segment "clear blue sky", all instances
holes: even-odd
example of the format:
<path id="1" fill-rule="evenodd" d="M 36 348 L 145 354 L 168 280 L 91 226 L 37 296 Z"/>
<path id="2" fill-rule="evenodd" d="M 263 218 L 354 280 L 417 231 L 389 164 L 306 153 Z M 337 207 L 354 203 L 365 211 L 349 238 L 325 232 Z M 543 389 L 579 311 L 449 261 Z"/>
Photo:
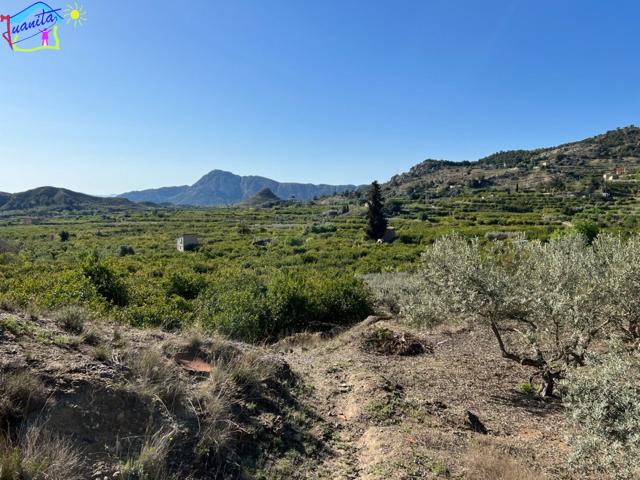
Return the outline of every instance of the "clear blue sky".
<path id="1" fill-rule="evenodd" d="M 573 140 L 640 121 L 639 2 L 635 0 L 483 0 L 270 0 L 126 1 L 85 0 L 88 20 L 82 28 L 62 27 L 60 52 L 13 53 L 5 43 L 0 48 L 2 68 L 0 98 L 0 190 L 13 192 L 48 184 L 96 194 L 191 183 L 214 168 L 290 181 L 359 184 L 389 178 L 426 158 L 475 159 L 498 150 L 546 146 Z M 31 2 L 4 0 L 0 12 L 14 14 Z M 49 1 L 56 7 L 68 4 Z"/>

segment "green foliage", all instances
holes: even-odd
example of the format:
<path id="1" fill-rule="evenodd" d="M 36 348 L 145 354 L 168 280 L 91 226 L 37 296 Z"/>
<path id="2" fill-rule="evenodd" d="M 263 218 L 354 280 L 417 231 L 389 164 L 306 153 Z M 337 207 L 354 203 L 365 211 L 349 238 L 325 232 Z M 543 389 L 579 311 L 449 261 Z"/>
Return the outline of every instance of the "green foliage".
<path id="1" fill-rule="evenodd" d="M 199 209 L 175 209 L 74 211 L 73 215 L 48 217 L 42 224 L 25 222 L 19 217 L 0 216 L 0 237 L 9 248 L 0 248 L 0 306 L 23 309 L 30 308 L 55 311 L 70 305 L 80 305 L 91 315 L 108 316 L 132 325 L 177 329 L 188 326 L 197 319 L 205 292 L 218 291 L 226 299 L 224 284 L 243 274 L 258 282 L 260 293 L 256 302 L 260 304 L 270 281 L 284 271 L 293 277 L 305 279 L 305 292 L 317 287 L 323 298 L 314 291 L 310 294 L 316 306 L 320 301 L 335 310 L 342 300 L 332 301 L 332 292 L 321 287 L 324 280 L 342 277 L 347 285 L 355 275 L 380 273 L 386 293 L 381 301 L 395 303 L 393 308 L 413 320 L 423 322 L 429 312 L 428 297 L 417 294 L 421 282 L 410 274 L 419 266 L 421 251 L 442 235 L 455 231 L 464 237 L 482 237 L 489 232 L 519 232 L 531 240 L 546 240 L 567 221 L 595 221 L 606 232 L 628 232 L 632 223 L 627 219 L 636 217 L 635 204 L 623 198 L 608 201 L 561 197 L 530 192 L 517 194 L 485 190 L 482 194 L 431 199 L 428 204 L 402 201 L 399 215 L 392 219 L 399 240 L 380 248 L 371 242 L 364 241 L 362 233 L 367 224 L 365 207 L 352 204 L 348 214 L 332 217 L 329 224 L 325 223 L 327 209 L 339 211 L 342 203 L 313 205 L 298 204 L 284 205 L 268 210 L 233 208 Z M 184 232 L 196 232 L 202 241 L 202 249 L 187 256 L 175 251 L 175 237 Z M 263 323 L 272 321 L 270 312 L 259 311 L 247 320 L 233 317 L 231 308 L 226 318 L 251 323 L 251 318 L 261 326 L 250 331 L 279 332 L 280 327 L 266 328 Z M 61 230 L 72 232 L 73 243 L 54 241 Z M 273 240 L 264 247 L 257 248 L 251 244 L 253 236 Z M 135 246 L 135 255 L 118 256 L 119 246 Z M 343 310 L 361 311 L 352 305 L 333 315 L 341 318 Z M 332 321 L 327 314 L 323 320 L 316 317 L 302 322 Z M 392 274 L 401 271 L 410 272 L 403 277 Z M 423 213 L 428 222 L 416 221 Z M 352 195 L 354 199 L 363 197 L 364 193 Z"/>
<path id="2" fill-rule="evenodd" d="M 375 288 L 378 284 L 379 298 L 390 296 L 400 307 L 400 311 L 411 319 L 430 324 L 439 319 L 456 319 L 485 325 L 493 332 L 504 357 L 538 369 L 542 381 L 541 394 L 552 394 L 555 380 L 562 377 L 569 367 L 582 364 L 592 341 L 604 332 L 605 327 L 613 326 L 634 340 L 640 332 L 637 321 L 640 304 L 634 300 L 640 294 L 638 266 L 640 255 L 640 240 L 633 238 L 626 242 L 609 235 L 598 237 L 591 246 L 586 244 L 583 236 L 562 236 L 547 243 L 531 242 L 516 238 L 509 242 L 492 242 L 483 246 L 477 239 L 469 241 L 459 236 L 443 237 L 423 254 L 424 267 L 419 274 L 404 276 L 402 285 L 395 284 L 392 289 L 381 290 L 387 286 L 377 278 L 371 284 Z"/>
<path id="3" fill-rule="evenodd" d="M 70 236 L 69 232 L 65 230 L 63 230 L 59 232 L 59 237 L 61 242 L 66 242 L 69 240 Z"/>
<path id="4" fill-rule="evenodd" d="M 576 232 L 577 232 L 585 237 L 586 241 L 590 244 L 593 242 L 600 232 L 600 229 L 596 223 L 592 221 L 582 221 L 576 223 L 574 227 Z"/>
<path id="5" fill-rule="evenodd" d="M 69 332 L 76 334 L 82 333 L 87 316 L 86 312 L 82 307 L 74 306 L 68 306 L 57 312 L 55 316 L 57 321 L 63 328 Z"/>
<path id="6" fill-rule="evenodd" d="M 116 255 L 119 257 L 124 257 L 129 255 L 133 255 L 135 254 L 135 250 L 131 246 L 125 245 L 120 245 L 116 251 Z"/>
<path id="7" fill-rule="evenodd" d="M 311 233 L 316 234 L 332 233 L 337 231 L 337 227 L 333 224 L 329 223 L 324 223 L 322 224 L 314 224 L 310 226 L 305 227 L 304 234 L 307 235 Z"/>
<path id="8" fill-rule="evenodd" d="M 95 288 L 97 293 L 107 301 L 112 304 L 121 307 L 126 306 L 128 302 L 128 293 L 125 285 L 116 275 L 111 268 L 100 259 L 96 251 L 91 254 L 87 255 L 82 264 L 82 271 L 85 277 L 89 279 Z"/>
<path id="9" fill-rule="evenodd" d="M 226 279 L 225 283 L 220 282 L 203 295 L 198 310 L 198 317 L 201 324 L 207 328 L 219 331 L 232 337 L 252 342 L 268 339 L 274 340 L 283 335 L 310 328 L 314 322 L 327 323 L 339 325 L 363 319 L 371 312 L 371 304 L 368 293 L 360 281 L 344 276 L 305 277 L 287 272 L 282 272 L 265 281 L 254 275 L 244 274 Z"/>
<path id="10" fill-rule="evenodd" d="M 367 212 L 367 220 L 366 237 L 370 240 L 376 240 L 383 237 L 387 228 L 387 221 L 384 214 L 384 205 L 380 186 L 377 181 L 374 181 L 371 186 L 367 203 L 368 207 Z"/>
<path id="11" fill-rule="evenodd" d="M 573 467 L 580 472 L 592 474 L 596 478 L 627 479 L 637 478 L 640 471 L 640 381 L 640 360 L 636 352 L 627 350 L 621 342 L 612 342 L 608 353 L 599 355 L 591 355 L 586 367 L 571 372 L 566 382 L 567 394 L 565 398 L 570 421 L 575 429 L 575 435 L 571 435 L 573 446 L 571 461 Z"/>
<path id="12" fill-rule="evenodd" d="M 166 287 L 167 295 L 176 295 L 188 300 L 194 300 L 206 286 L 206 284 L 202 277 L 192 273 L 179 273 L 175 272 L 170 274 Z"/>

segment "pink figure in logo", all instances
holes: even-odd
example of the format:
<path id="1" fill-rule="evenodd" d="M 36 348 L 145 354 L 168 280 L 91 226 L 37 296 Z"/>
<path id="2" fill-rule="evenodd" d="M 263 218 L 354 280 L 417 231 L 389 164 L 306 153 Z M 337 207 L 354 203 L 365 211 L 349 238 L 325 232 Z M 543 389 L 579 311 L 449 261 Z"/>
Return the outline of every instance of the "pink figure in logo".
<path id="1" fill-rule="evenodd" d="M 42 46 L 49 46 L 49 34 L 51 31 L 50 29 L 47 29 L 43 30 L 39 30 L 42 34 Z"/>

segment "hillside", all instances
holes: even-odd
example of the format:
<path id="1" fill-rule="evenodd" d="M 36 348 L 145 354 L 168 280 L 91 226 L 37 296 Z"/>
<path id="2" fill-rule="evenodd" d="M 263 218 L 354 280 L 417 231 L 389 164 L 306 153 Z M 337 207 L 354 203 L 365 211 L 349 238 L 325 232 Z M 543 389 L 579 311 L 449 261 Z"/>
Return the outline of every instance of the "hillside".
<path id="1" fill-rule="evenodd" d="M 174 187 L 165 187 L 156 189 L 152 189 L 140 191 L 133 191 L 119 196 L 119 198 L 126 198 L 131 201 L 136 202 L 149 202 L 158 203 L 158 204 L 167 202 L 171 199 L 185 193 L 189 186 L 178 186 Z"/>
<path id="2" fill-rule="evenodd" d="M 240 203 L 241 206 L 256 207 L 270 207 L 283 201 L 268 188 L 266 188 L 261 190 L 256 194 Z"/>
<path id="3" fill-rule="evenodd" d="M 454 195 L 466 190 L 500 189 L 550 191 L 562 193 L 602 194 L 609 193 L 629 194 L 635 192 L 640 185 L 636 177 L 640 169 L 640 128 L 630 126 L 583 140 L 554 147 L 529 150 L 502 151 L 476 161 L 455 162 L 429 159 L 413 167 L 406 173 L 395 176 L 383 186 L 388 196 L 408 196 L 413 199 Z"/>
<path id="4" fill-rule="evenodd" d="M 254 176 L 240 176 L 229 172 L 218 170 L 213 170 L 191 186 L 183 187 L 172 187 L 123 193 L 119 197 L 138 202 L 145 201 L 150 201 L 158 203 L 169 203 L 180 205 L 208 206 L 237 204 L 251 197 L 266 188 L 270 189 L 275 195 L 282 199 L 294 197 L 298 200 L 307 201 L 319 196 L 354 190 L 357 186 L 351 185 L 322 185 L 291 183 L 281 183 L 264 177 Z"/>
<path id="5" fill-rule="evenodd" d="M 11 195 L 11 194 L 4 192 L 0 192 L 0 207 L 1 207 L 10 199 Z"/>
<path id="6" fill-rule="evenodd" d="M 9 195 L 5 202 L 2 202 L 2 195 L 0 195 L 0 211 L 10 211 L 40 209 L 51 209 L 72 210 L 101 207 L 129 207 L 135 205 L 128 200 L 120 198 L 106 198 L 96 197 L 61 188 L 47 186 L 34 189 L 24 192 Z"/>

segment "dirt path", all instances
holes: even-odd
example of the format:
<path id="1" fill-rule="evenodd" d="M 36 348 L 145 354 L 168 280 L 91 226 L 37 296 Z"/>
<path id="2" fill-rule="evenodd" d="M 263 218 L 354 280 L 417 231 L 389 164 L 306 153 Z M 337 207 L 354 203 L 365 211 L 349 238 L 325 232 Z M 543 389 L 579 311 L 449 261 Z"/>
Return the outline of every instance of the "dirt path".
<path id="1" fill-rule="evenodd" d="M 286 360 L 311 388 L 310 402 L 329 425 L 332 433 L 329 443 L 332 452 L 317 471 L 310 472 L 308 478 L 327 479 L 393 479 L 460 478 L 465 472 L 465 456 L 470 445 L 479 440 L 489 443 L 542 474 L 539 478 L 558 478 L 562 476 L 561 468 L 566 449 L 557 427 L 564 418 L 559 403 L 547 403 L 520 392 L 520 385 L 528 379 L 530 371 L 500 357 L 492 338 L 462 330 L 451 332 L 424 334 L 393 321 L 370 319 L 329 341 L 313 337 L 283 349 Z M 384 331 L 407 332 L 418 336 L 433 351 L 417 356 L 383 355 L 366 351 L 362 346 L 364 339 Z M 476 413 L 490 432 L 485 436 L 472 431 L 465 422 L 467 409 Z"/>

